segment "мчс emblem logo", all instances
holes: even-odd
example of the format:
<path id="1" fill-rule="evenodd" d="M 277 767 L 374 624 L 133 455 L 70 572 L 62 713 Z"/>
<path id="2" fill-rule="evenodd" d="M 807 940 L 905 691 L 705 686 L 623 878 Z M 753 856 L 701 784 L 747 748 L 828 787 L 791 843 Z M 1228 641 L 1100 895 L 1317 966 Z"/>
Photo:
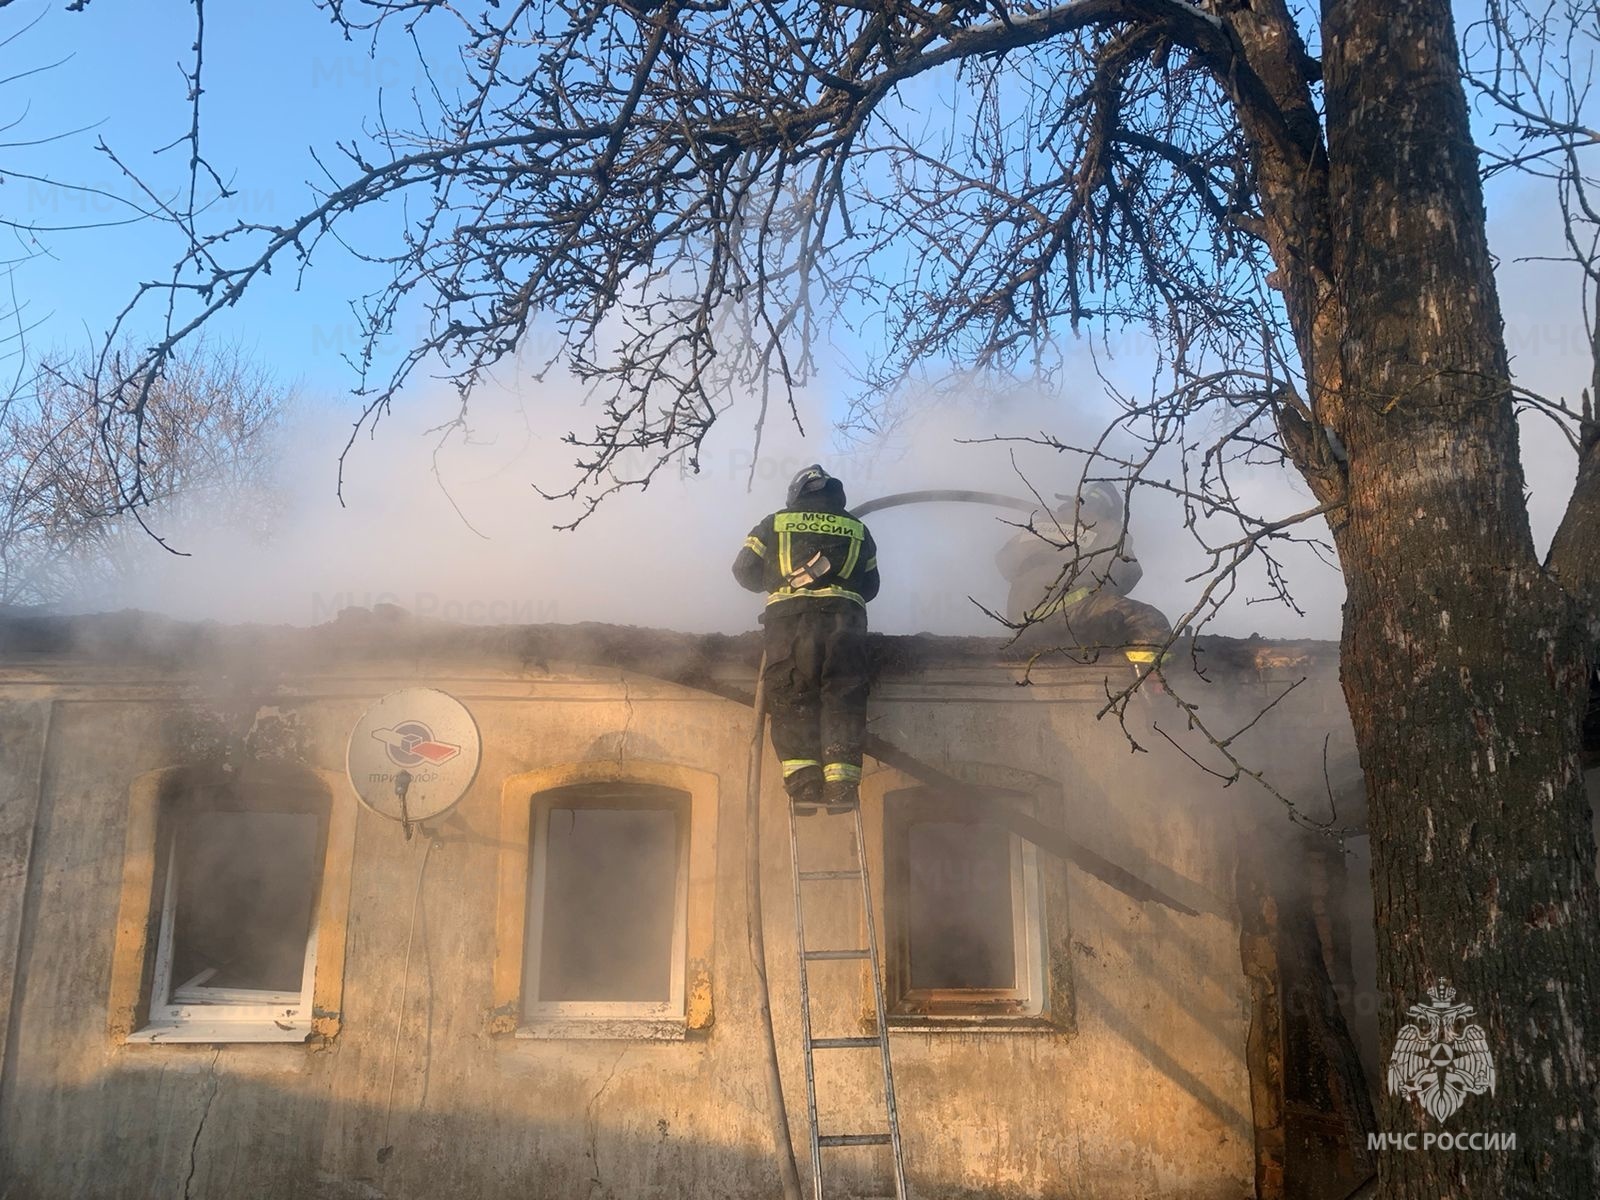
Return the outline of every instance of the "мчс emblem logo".
<path id="1" fill-rule="evenodd" d="M 1399 1032 L 1386 1074 L 1389 1093 L 1414 1098 L 1441 1124 L 1460 1108 L 1467 1096 L 1494 1092 L 1495 1071 L 1483 1027 L 1466 1021 L 1476 1013 L 1470 1005 L 1453 1003 L 1456 992 L 1443 978 L 1429 989 L 1430 1003 L 1413 1005 L 1407 1010 L 1414 1023 L 1405 1025 Z"/>
<path id="2" fill-rule="evenodd" d="M 385 744 L 389 759 L 399 767 L 412 768 L 424 765 L 437 766 L 458 756 L 461 750 L 459 745 L 436 740 L 428 725 L 417 721 L 403 721 L 390 728 L 373 729 L 372 736 Z"/>

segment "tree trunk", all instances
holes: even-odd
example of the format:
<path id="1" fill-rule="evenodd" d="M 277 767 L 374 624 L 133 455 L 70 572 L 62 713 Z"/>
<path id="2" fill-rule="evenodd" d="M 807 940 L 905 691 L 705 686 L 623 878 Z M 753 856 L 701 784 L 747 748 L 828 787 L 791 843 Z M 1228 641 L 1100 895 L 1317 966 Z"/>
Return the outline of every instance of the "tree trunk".
<path id="1" fill-rule="evenodd" d="M 1347 585 L 1341 671 L 1368 787 L 1379 954 L 1380 1021 L 1385 1054 L 1435 981 L 1447 980 L 1484 1029 L 1497 1074 L 1492 1095 L 1471 1095 L 1443 1123 L 1386 1087 L 1378 1124 L 1388 1135 L 1416 1134 L 1416 1149 L 1388 1149 L 1380 1155 L 1381 1193 L 1390 1197 L 1574 1197 L 1600 1194 L 1600 1018 L 1600 912 L 1595 883 L 1595 849 L 1578 758 L 1589 645 L 1579 607 L 1537 560 L 1529 531 L 1504 343 L 1448 0 L 1350 0 L 1323 5 L 1333 269 L 1342 321 L 1340 394 L 1325 415 L 1348 450 L 1348 511 L 1337 538 Z M 1423 1147 L 1428 1134 L 1514 1133 L 1514 1150 Z"/>

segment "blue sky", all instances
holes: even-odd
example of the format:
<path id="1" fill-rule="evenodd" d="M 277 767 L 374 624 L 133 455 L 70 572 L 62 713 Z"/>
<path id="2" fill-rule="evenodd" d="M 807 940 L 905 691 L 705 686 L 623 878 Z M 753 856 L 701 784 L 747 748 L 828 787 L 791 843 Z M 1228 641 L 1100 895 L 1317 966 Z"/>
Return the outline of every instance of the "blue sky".
<path id="1" fill-rule="evenodd" d="M 38 22 L 0 51 L 0 77 L 63 58 L 60 65 L 0 87 L 0 121 L 14 121 L 11 142 L 58 139 L 0 149 L 0 174 L 25 173 L 141 201 L 136 189 L 94 145 L 102 138 L 166 197 L 185 183 L 183 147 L 153 153 L 188 129 L 189 114 L 182 74 L 189 64 L 194 12 L 188 0 L 142 0 L 137 4 L 92 3 L 84 13 L 68 13 L 62 0 L 23 0 L 0 10 L 0 37 Z M 214 2 L 208 7 L 203 140 L 208 156 L 237 194 L 218 207 L 241 220 L 287 221 L 308 206 L 307 180 L 320 175 L 313 148 L 339 173 L 343 166 L 334 144 L 357 133 L 382 98 L 393 111 L 422 79 L 417 63 L 399 40 L 389 35 L 376 59 L 363 41 L 348 41 L 309 0 L 275 0 L 271 3 Z M 0 259 L 42 249 L 34 260 L 20 265 L 14 280 L 37 346 L 86 343 L 103 332 L 141 279 L 162 277 L 179 246 L 173 230 L 146 223 L 121 224 L 131 211 L 111 198 L 9 175 L 0 195 L 0 210 L 9 220 L 41 226 L 37 247 L 10 241 Z M 281 373 L 305 384 L 309 394 L 333 397 L 353 382 L 339 355 L 359 348 L 359 331 L 348 302 L 384 281 L 382 272 L 325 241 L 300 288 L 285 270 L 254 285 L 244 304 L 215 324 L 215 336 L 238 339 Z M 382 245 L 395 213 L 350 220 L 340 228 L 351 237 L 374 231 L 370 245 Z M 48 226 L 106 225 L 50 232 Z"/>
<path id="2" fill-rule="evenodd" d="M 101 138 L 168 196 L 187 178 L 181 149 L 152 153 L 186 132 L 189 119 L 183 75 L 189 64 L 194 12 L 188 0 L 96 1 L 82 14 L 67 13 L 63 0 L 20 0 L 0 10 L 0 37 L 38 22 L 0 51 L 0 78 L 61 58 L 60 66 L 0 86 L 0 122 L 11 122 L 10 142 L 51 141 L 0 148 L 0 210 L 10 221 L 43 226 L 105 226 L 40 233 L 36 248 L 11 244 L 3 259 L 38 250 L 13 276 L 34 348 L 90 345 L 101 336 L 140 279 L 162 276 L 176 253 L 173 231 L 147 223 L 117 224 L 129 211 L 110 199 L 22 178 L 30 174 L 130 198 L 136 191 L 93 146 Z M 212 337 L 237 340 L 325 415 L 322 434 L 296 448 L 316 507 L 306 506 L 302 558 L 282 557 L 274 571 L 298 571 L 316 580 L 274 609 L 249 608 L 266 584 L 229 566 L 228 576 L 252 580 L 236 611 L 259 617 L 325 618 L 330 596 L 408 595 L 393 564 L 411 559 L 384 524 L 397 502 L 382 489 L 396 457 L 426 472 L 430 445 L 418 435 L 449 410 L 441 387 L 420 383 L 377 453 L 357 463 L 357 483 L 373 507 L 368 517 L 332 507 L 331 478 L 354 376 L 339 356 L 360 346 L 349 300 L 383 282 L 383 274 L 325 242 L 301 287 L 282 269 L 213 326 Z M 386 55 L 373 59 L 364 42 L 346 42 L 309 0 L 214 0 L 208 5 L 203 146 L 237 195 L 225 205 L 238 219 L 285 222 L 305 209 L 315 147 L 335 163 L 334 142 L 357 133 L 378 102 L 398 104 L 421 79 L 416 62 L 388 38 Z M 529 571 L 506 566 L 508 546 L 523 552 L 527 530 L 551 523 L 528 484 L 555 482 L 572 462 L 553 425 L 582 418 L 574 393 L 557 386 L 542 393 L 523 387 L 484 401 L 485 422 L 502 440 L 451 460 L 475 523 L 500 539 L 479 544 L 438 490 L 405 497 L 408 526 L 457 545 L 449 574 L 478 597 L 544 612 L 551 603 Z M 1588 375 L 1574 290 L 1548 268 L 1515 266 L 1514 256 L 1550 248 L 1550 210 L 1514 184 L 1490 193 L 1491 240 L 1502 259 L 1501 283 L 1510 340 L 1526 383 L 1553 394 L 1573 395 Z M 884 466 L 871 486 L 999 486 L 1016 481 L 1003 451 L 946 453 L 951 438 L 989 432 L 1082 434 L 1089 392 L 979 413 L 938 414 L 909 462 Z M 733 546 L 769 498 L 745 495 L 749 408 L 734 414 L 708 450 L 707 478 L 616 500 L 597 532 L 542 545 L 534 557 L 581 566 L 585 550 L 665 505 L 694 514 Z M 879 628 L 894 628 L 893 605 L 903 608 L 901 631 L 985 632 L 966 599 L 972 557 L 955 538 L 937 537 L 916 543 L 931 566 L 909 585 L 887 581 Z M 1333 572 L 1308 563 L 1310 621 L 1267 607 L 1243 608 L 1225 631 L 1327 637 L 1336 634 L 1340 588 Z M 1529 430 L 1536 533 L 1548 538 L 1571 481 L 1570 458 L 1542 427 Z M 826 419 L 813 421 L 807 438 L 777 430 L 757 484 L 770 491 L 790 467 L 831 454 Z M 189 574 L 155 584 L 140 602 L 192 613 L 215 579 L 194 583 L 196 564 L 158 559 L 156 569 Z M 979 554 L 988 555 L 993 515 L 930 510 L 897 516 L 899 536 L 965 523 Z M 1191 595 L 1188 560 L 1149 549 L 1142 596 Z M 722 607 L 691 603 L 657 621 L 685 628 L 724 627 L 744 610 L 737 593 Z M 639 619 L 613 598 L 635 592 L 627 580 L 567 610 L 564 618 Z M 1288 513 L 1302 506 L 1287 479 L 1261 481 L 1265 502 Z M 1176 518 L 1151 499 L 1140 535 L 1150 549 Z M 344 227 L 379 246 L 392 212 Z M 1121 365 L 1132 381 L 1143 374 L 1138 353 L 1124 353 Z M 377 548 L 364 559 L 353 544 Z"/>
<path id="3" fill-rule="evenodd" d="M 23 0 L 0 11 L 0 37 L 39 19 L 0 53 L 0 76 L 62 58 L 61 65 L 0 88 L 0 121 L 22 117 L 13 140 L 51 139 L 39 145 L 0 150 L 0 169 L 58 180 L 55 185 L 14 177 L 0 195 L 0 212 L 15 222 L 40 225 L 39 246 L 48 253 L 20 268 L 16 277 L 40 346 L 85 342 L 103 333 L 140 280 L 164 277 L 181 244 L 173 229 L 123 223 L 132 212 L 110 196 L 146 201 L 95 144 L 102 139 L 163 196 L 178 195 L 187 180 L 182 146 L 154 153 L 187 130 L 190 117 L 183 75 L 190 63 L 194 11 L 188 0 L 140 0 L 139 5 L 92 3 L 84 13 L 68 13 L 63 0 Z M 382 100 L 391 112 L 404 111 L 408 91 L 425 81 L 414 55 L 390 27 L 377 58 L 366 41 L 347 41 L 310 0 L 280 0 L 259 4 L 213 0 L 207 11 L 203 148 L 235 193 L 211 212 L 242 220 L 286 223 L 309 207 L 308 179 L 322 179 L 313 150 L 340 176 L 348 174 L 334 144 L 358 133 Z M 325 240 L 299 289 L 281 264 L 274 278 L 257 282 L 239 309 L 213 324 L 213 336 L 240 339 L 274 369 L 305 384 L 309 394 L 332 398 L 353 383 L 340 355 L 360 348 L 359 328 L 348 302 L 384 282 L 384 273 Z M 915 122 L 944 120 L 950 77 L 921 82 L 905 119 Z M 867 349 L 858 339 L 882 335 L 883 313 L 866 312 L 830 334 L 856 357 Z M 366 245 L 394 245 L 392 211 L 340 220 L 344 236 L 375 232 Z M 431 58 L 440 81 L 449 84 L 448 52 L 442 48 Z M 420 31 L 450 31 L 448 16 L 423 21 Z M 68 184 L 88 185 L 107 196 L 73 190 Z M 104 228 L 48 230 L 88 224 Z"/>
<path id="4" fill-rule="evenodd" d="M 4 74 L 63 57 L 63 64 L 0 89 L 0 113 L 21 123 L 9 133 L 13 141 L 68 135 L 43 145 L 6 149 L 0 171 L 9 169 L 143 201 L 134 185 L 93 145 L 101 138 L 167 197 L 184 185 L 184 148 L 153 152 L 187 130 L 189 118 L 182 72 L 188 65 L 194 10 L 183 0 L 143 0 L 137 5 L 94 4 L 84 13 L 68 13 L 58 1 L 27 0 L 0 12 L 0 27 L 11 33 L 43 13 L 39 23 L 0 52 Z M 375 106 L 381 81 L 392 94 L 405 90 L 416 73 L 413 64 L 394 59 L 370 60 L 363 44 L 347 43 L 310 3 L 228 3 L 209 5 L 202 146 L 237 196 L 220 203 L 223 211 L 242 220 L 285 221 L 306 206 L 306 180 L 317 175 L 310 148 L 331 151 L 336 138 L 349 135 Z M 140 279 L 161 277 L 176 253 L 173 231 L 138 223 L 38 234 L 44 254 L 20 266 L 15 279 L 38 345 L 78 344 L 104 331 Z M 327 252 L 299 291 L 280 272 L 219 323 L 215 336 L 240 340 L 274 368 L 318 392 L 348 388 L 351 377 L 338 356 L 359 344 L 347 300 L 382 279 L 346 254 Z M 117 222 L 131 214 L 125 206 L 106 197 L 11 176 L 0 197 L 7 218 L 47 226 Z"/>

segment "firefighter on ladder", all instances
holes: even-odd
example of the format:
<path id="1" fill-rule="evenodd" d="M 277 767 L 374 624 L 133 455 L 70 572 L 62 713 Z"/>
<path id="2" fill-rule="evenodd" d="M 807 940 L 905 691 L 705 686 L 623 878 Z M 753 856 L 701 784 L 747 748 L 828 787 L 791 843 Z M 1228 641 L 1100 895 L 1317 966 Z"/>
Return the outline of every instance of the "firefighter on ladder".
<path id="1" fill-rule="evenodd" d="M 1026 650 L 1056 647 L 1093 651 L 1117 648 L 1136 669 L 1155 663 L 1172 636 L 1170 622 L 1157 608 L 1127 596 L 1143 576 L 1125 528 L 1122 499 L 1115 486 L 1097 481 L 1056 509 L 1052 519 L 1018 533 L 1002 547 L 995 561 L 1010 585 L 1006 617 L 1019 632 L 1018 645 Z"/>
<path id="2" fill-rule="evenodd" d="M 785 788 L 795 812 L 806 814 L 823 805 L 831 812 L 847 812 L 857 804 L 869 683 L 866 647 L 866 605 L 879 591 L 875 544 L 865 525 L 847 513 L 843 484 L 816 464 L 799 472 L 789 486 L 785 508 L 766 517 L 750 532 L 732 567 L 736 579 L 745 589 L 769 594 L 763 617 L 766 657 L 764 683 L 774 748 L 781 761 Z"/>

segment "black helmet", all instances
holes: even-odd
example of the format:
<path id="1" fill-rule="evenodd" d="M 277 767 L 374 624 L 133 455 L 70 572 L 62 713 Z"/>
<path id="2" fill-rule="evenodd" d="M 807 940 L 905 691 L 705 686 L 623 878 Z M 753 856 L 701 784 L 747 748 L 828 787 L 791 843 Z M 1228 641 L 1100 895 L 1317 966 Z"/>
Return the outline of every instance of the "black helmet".
<path id="1" fill-rule="evenodd" d="M 1074 521 L 1086 525 L 1096 525 L 1100 522 L 1113 522 L 1122 523 L 1122 496 L 1113 485 L 1100 480 L 1085 487 L 1076 497 L 1057 492 L 1055 497 L 1065 502 L 1056 508 L 1056 520 L 1068 525 Z"/>
<path id="2" fill-rule="evenodd" d="M 800 471 L 790 482 L 787 493 L 786 502 L 791 508 L 801 502 L 803 498 L 825 492 L 830 489 L 835 490 L 841 503 L 843 502 L 843 485 L 839 480 L 831 476 L 818 464 L 813 464 Z"/>
<path id="3" fill-rule="evenodd" d="M 1123 510 L 1121 495 L 1113 484 L 1102 480 L 1090 484 L 1083 488 L 1075 500 L 1070 496 L 1056 495 L 1067 502 L 1057 509 L 1056 517 L 1066 520 L 1076 518 L 1092 522 L 1104 519 L 1117 519 L 1121 517 Z"/>
<path id="4" fill-rule="evenodd" d="M 1115 486 L 1108 481 L 1098 481 L 1091 484 L 1080 493 L 1081 505 L 1084 511 L 1096 517 L 1117 517 L 1121 515 L 1123 508 L 1122 498 Z"/>

